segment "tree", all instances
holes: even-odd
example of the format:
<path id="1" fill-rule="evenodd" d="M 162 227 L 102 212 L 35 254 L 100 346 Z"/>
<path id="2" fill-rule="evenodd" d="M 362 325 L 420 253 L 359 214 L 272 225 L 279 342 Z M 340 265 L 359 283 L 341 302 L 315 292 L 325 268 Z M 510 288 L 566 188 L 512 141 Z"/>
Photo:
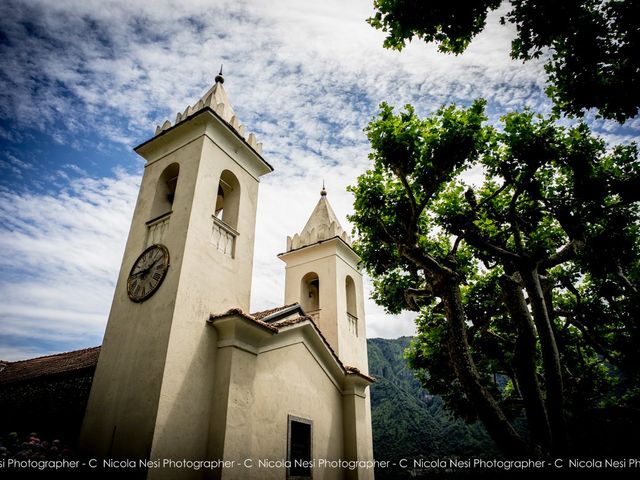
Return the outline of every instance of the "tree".
<path id="1" fill-rule="evenodd" d="M 543 56 L 547 58 L 545 69 L 548 76 L 547 93 L 555 103 L 557 111 L 579 116 L 589 109 L 596 109 L 602 117 L 622 122 L 637 115 L 640 104 L 640 33 L 640 2 L 629 0 L 568 0 L 560 2 L 533 0 L 510 0 L 510 8 L 500 21 L 515 24 L 518 36 L 512 41 L 511 58 L 526 61 Z M 488 12 L 496 9 L 502 4 L 502 0 L 455 1 L 449 2 L 414 0 L 374 0 L 376 14 L 367 20 L 371 25 L 386 32 L 385 47 L 401 50 L 407 41 L 415 37 L 428 43 L 435 43 L 441 52 L 457 54 L 463 53 L 474 37 L 484 29 Z"/>
<path id="2" fill-rule="evenodd" d="M 530 112 L 506 114 L 500 133 L 485 123 L 484 101 L 476 101 L 468 108 L 444 107 L 425 119 L 418 118 L 410 106 L 397 115 L 386 103 L 367 128 L 373 165 L 350 190 L 355 194 L 353 221 L 357 237 L 356 248 L 374 281 L 374 299 L 393 313 L 406 309 L 419 310 L 419 337 L 410 355 L 414 366 L 423 369 L 424 386 L 444 397 L 448 406 L 462 416 L 480 418 L 497 445 L 509 455 L 566 453 L 570 446 L 567 416 L 571 420 L 593 407 L 635 402 L 638 382 L 636 344 L 640 338 L 636 321 L 638 309 L 638 204 L 621 195 L 619 186 L 638 179 L 640 166 L 636 145 L 609 148 L 583 124 L 570 128 L 558 126 L 553 119 L 540 117 Z M 483 185 L 473 188 L 463 183 L 464 170 L 480 165 L 485 173 Z M 515 427 L 513 421 L 523 411 L 528 419 L 528 442 Z M 598 309 L 597 319 L 584 307 L 588 304 Z M 615 305 L 626 305 L 629 310 L 621 311 Z M 612 389 L 624 373 L 624 382 Z M 508 379 L 502 386 L 497 378 Z"/>

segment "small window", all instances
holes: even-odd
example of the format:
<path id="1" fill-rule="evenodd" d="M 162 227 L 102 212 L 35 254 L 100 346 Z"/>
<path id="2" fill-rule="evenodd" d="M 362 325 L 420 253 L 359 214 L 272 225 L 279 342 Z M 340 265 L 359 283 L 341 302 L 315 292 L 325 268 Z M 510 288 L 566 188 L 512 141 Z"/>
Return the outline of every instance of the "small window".
<path id="1" fill-rule="evenodd" d="M 318 275 L 314 272 L 309 272 L 301 279 L 301 286 L 300 303 L 305 312 L 309 315 L 315 318 L 320 308 L 320 292 Z"/>
<path id="2" fill-rule="evenodd" d="M 218 188 L 216 203 L 215 212 L 215 216 L 220 219 L 222 219 L 222 215 L 224 210 L 224 191 L 220 185 Z"/>
<path id="3" fill-rule="evenodd" d="M 288 418 L 288 454 L 287 458 L 290 462 L 290 466 L 287 470 L 287 478 L 292 479 L 303 479 L 312 478 L 312 421 L 296 417 L 290 415 Z"/>
<path id="4" fill-rule="evenodd" d="M 345 282 L 346 299 L 347 307 L 347 316 L 349 324 L 349 329 L 353 334 L 358 335 L 358 321 L 357 308 L 356 295 L 355 284 L 351 276 L 347 276 Z"/>
<path id="5" fill-rule="evenodd" d="M 238 222 L 240 195 L 240 185 L 238 180 L 233 173 L 228 170 L 224 170 L 221 175 L 218 186 L 215 203 L 214 216 L 233 228 L 237 228 Z"/>
<path id="6" fill-rule="evenodd" d="M 164 170 L 160 176 L 156 185 L 156 190 L 152 206 L 151 217 L 152 219 L 166 214 L 172 211 L 179 174 L 179 164 L 173 163 Z"/>

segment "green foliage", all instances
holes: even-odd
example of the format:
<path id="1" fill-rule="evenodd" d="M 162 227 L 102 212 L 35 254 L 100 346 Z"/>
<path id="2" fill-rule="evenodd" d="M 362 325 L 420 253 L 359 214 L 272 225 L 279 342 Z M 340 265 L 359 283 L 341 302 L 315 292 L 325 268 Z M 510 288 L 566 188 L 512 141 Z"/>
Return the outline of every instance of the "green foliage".
<path id="1" fill-rule="evenodd" d="M 374 150 L 370 156 L 375 166 L 359 177 L 357 185 L 348 189 L 355 194 L 354 214 L 349 219 L 356 224 L 359 238 L 356 248 L 373 277 L 391 275 L 398 279 L 398 270 L 405 272 L 402 280 L 403 284 L 418 286 L 417 271 L 400 253 L 394 238 L 410 238 L 421 250 L 429 250 L 435 258 L 446 261 L 450 250 L 447 237 L 439 235 L 432 216 L 422 213 L 426 204 L 441 191 L 446 183 L 482 154 L 489 131 L 481 125 L 487 119 L 484 115 L 484 101 L 478 99 L 468 108 L 443 107 L 427 119 L 419 120 L 410 106 L 398 115 L 394 114 L 392 107 L 382 103 L 380 115 L 365 129 Z M 391 305 L 383 299 L 390 293 L 377 289 L 383 304 L 392 312 Z M 463 254 L 458 260 L 464 263 L 465 259 Z M 380 236 L 385 238 L 384 242 L 379 241 Z"/>
<path id="2" fill-rule="evenodd" d="M 410 289 L 417 287 L 416 278 L 400 269 L 396 268 L 381 273 L 373 279 L 374 290 L 372 293 L 372 299 L 379 305 L 385 307 L 386 312 L 392 314 L 400 314 L 405 304 L 405 292 Z"/>
<path id="3" fill-rule="evenodd" d="M 394 0 L 374 0 L 374 6 L 378 12 L 373 17 L 368 19 L 368 23 L 374 27 L 389 33 L 384 43 L 384 47 L 400 50 L 405 46 L 405 42 L 414 36 L 429 43 L 437 43 L 440 51 L 448 53 L 462 53 L 470 43 L 473 37 L 484 29 L 487 13 L 500 5 L 501 0 L 488 0 L 476 1 L 465 4 L 465 9 L 455 2 L 433 2 L 417 0 L 404 1 Z"/>
<path id="4" fill-rule="evenodd" d="M 548 59 L 545 68 L 548 78 L 547 94 L 552 98 L 558 111 L 571 115 L 581 115 L 587 110 L 596 108 L 601 116 L 622 122 L 637 115 L 640 104 L 640 89 L 638 85 L 638 72 L 640 68 L 640 27 L 636 19 L 640 17 L 640 3 L 632 0 L 568 0 L 560 2 L 529 0 L 511 0 L 509 12 L 500 20 L 514 24 L 518 33 L 511 46 L 511 57 L 525 61 L 547 55 Z M 401 50 L 409 39 L 415 37 L 428 43 L 435 43 L 442 52 L 458 54 L 464 52 L 474 37 L 484 29 L 488 11 L 497 9 L 503 3 L 498 0 L 440 2 L 413 0 L 374 0 L 375 15 L 367 20 L 373 27 L 387 32 L 384 47 Z"/>
<path id="5" fill-rule="evenodd" d="M 463 293 L 469 327 L 467 339 L 476 359 L 476 365 L 483 374 L 482 379 L 483 384 L 498 400 L 508 416 L 513 419 L 520 415 L 520 410 L 512 405 L 513 391 L 502 388 L 513 381 L 511 367 L 516 336 L 516 331 L 502 303 L 496 300 L 495 295 L 499 292 L 498 281 L 501 269 L 495 269 L 484 275 L 478 275 L 464 287 Z M 448 338 L 447 321 L 441 310 L 440 305 L 434 303 L 429 307 L 423 307 L 416 321 L 417 327 L 417 335 L 406 351 L 406 358 L 423 386 L 432 393 L 441 397 L 447 409 L 455 416 L 468 422 L 478 421 L 475 407 L 468 399 L 456 376 L 448 351 Z"/>
<path id="6" fill-rule="evenodd" d="M 417 336 L 407 356 L 423 386 L 440 397 L 451 412 L 467 421 L 493 421 L 490 432 L 524 416 L 525 406 L 537 405 L 532 396 L 541 389 L 544 408 L 577 419 L 593 409 L 626 408 L 638 405 L 640 329 L 636 320 L 640 313 L 640 256 L 638 195 L 629 187 L 640 182 L 640 162 L 636 145 L 608 147 L 603 140 L 593 136 L 585 124 L 566 127 L 529 111 L 505 114 L 501 130 L 485 125 L 482 100 L 468 108 L 444 107 L 425 119 L 418 119 L 410 105 L 397 114 L 386 103 L 366 130 L 372 145 L 372 166 L 350 189 L 355 195 L 354 215 L 355 247 L 374 282 L 374 299 L 392 313 L 407 309 L 419 311 Z M 507 279 L 518 284 L 523 300 L 538 296 L 539 302 L 524 314 L 535 328 L 509 310 L 502 282 Z M 471 187 L 464 182 L 464 172 L 471 167 L 482 167 L 484 182 Z M 533 338 L 526 367 L 516 358 L 528 331 Z M 538 387 L 522 390 L 523 368 L 530 368 Z M 478 407 L 478 399 L 488 401 L 484 411 Z M 486 415 L 487 408 L 496 410 L 500 416 Z M 550 399 L 557 388 L 556 404 Z"/>

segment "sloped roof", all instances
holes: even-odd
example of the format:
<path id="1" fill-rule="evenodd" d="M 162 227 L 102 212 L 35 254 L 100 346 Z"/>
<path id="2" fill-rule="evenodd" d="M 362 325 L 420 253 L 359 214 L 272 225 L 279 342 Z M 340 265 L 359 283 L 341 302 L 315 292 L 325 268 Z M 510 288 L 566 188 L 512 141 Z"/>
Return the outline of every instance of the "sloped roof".
<path id="1" fill-rule="evenodd" d="M 24 381 L 85 370 L 94 369 L 97 364 L 101 346 L 13 362 L 0 361 L 0 385 L 4 385 Z M 374 378 L 360 372 L 357 368 L 344 365 L 311 317 L 304 315 L 292 316 L 296 311 L 297 304 L 290 304 L 250 314 L 244 313 L 241 309 L 235 308 L 224 313 L 210 316 L 209 322 L 231 315 L 239 315 L 271 331 L 276 334 L 283 328 L 305 322 L 309 322 L 337 361 L 347 374 L 355 374 L 373 382 Z M 291 316 L 286 316 L 281 319 L 273 314 L 291 311 Z M 274 315 L 274 321 L 268 323 L 262 320 Z"/>
<path id="2" fill-rule="evenodd" d="M 305 315 L 291 318 L 287 318 L 274 324 L 277 328 L 281 328 L 303 322 L 308 320 L 310 324 L 313 325 L 314 329 L 327 347 L 332 355 L 343 368 L 347 374 L 357 375 L 370 381 L 375 382 L 375 378 L 361 372 L 357 367 L 347 366 L 342 362 L 335 351 L 334 351 L 326 337 L 324 336 L 312 317 Z"/>
<path id="3" fill-rule="evenodd" d="M 298 303 L 290 304 L 269 309 L 249 314 L 255 319 L 268 321 L 272 318 L 277 318 L 279 313 L 287 313 L 290 309 L 292 312 L 296 310 L 303 311 Z"/>
<path id="4" fill-rule="evenodd" d="M 306 315 L 301 315 L 286 317 L 279 321 L 268 323 L 256 317 L 261 315 L 263 319 L 269 316 L 266 314 L 271 314 L 289 309 L 297 305 L 295 304 L 279 307 L 254 314 L 249 314 L 245 313 L 240 309 L 235 308 L 221 314 L 211 315 L 209 321 L 211 323 L 218 319 L 234 315 L 238 315 L 243 317 L 271 330 L 275 333 L 279 333 L 280 329 L 301 323 L 307 322 L 313 326 L 313 328 L 334 358 L 346 374 L 359 376 L 375 383 L 375 379 L 363 373 L 357 368 L 344 365 L 326 338 L 311 317 Z"/>
<path id="5" fill-rule="evenodd" d="M 350 366 L 345 366 L 346 371 L 350 374 L 357 375 L 368 380 L 375 383 L 376 379 L 375 378 L 360 371 L 360 369 L 356 367 Z"/>
<path id="6" fill-rule="evenodd" d="M 310 322 L 315 323 L 311 317 L 306 315 L 300 315 L 284 319 L 273 323 L 276 328 L 280 328 L 299 323 L 309 320 Z"/>
<path id="7" fill-rule="evenodd" d="M 242 317 L 255 323 L 275 333 L 278 332 L 277 328 L 259 319 L 254 317 L 250 314 L 246 313 L 240 308 L 232 308 L 225 312 L 217 314 L 211 314 L 208 320 L 209 324 L 215 321 L 215 320 L 235 315 Z"/>
<path id="8" fill-rule="evenodd" d="M 227 316 L 233 314 L 239 315 L 261 324 L 263 323 L 272 325 L 283 319 L 287 319 L 297 314 L 304 316 L 304 311 L 298 303 L 294 303 L 248 314 L 238 308 L 234 308 L 222 313 L 210 315 L 210 320 Z"/>
<path id="9" fill-rule="evenodd" d="M 2 362 L 3 368 L 0 372 L 0 385 L 35 379 L 41 377 L 73 372 L 96 367 L 101 346 L 90 348 L 40 357 L 14 362 Z"/>

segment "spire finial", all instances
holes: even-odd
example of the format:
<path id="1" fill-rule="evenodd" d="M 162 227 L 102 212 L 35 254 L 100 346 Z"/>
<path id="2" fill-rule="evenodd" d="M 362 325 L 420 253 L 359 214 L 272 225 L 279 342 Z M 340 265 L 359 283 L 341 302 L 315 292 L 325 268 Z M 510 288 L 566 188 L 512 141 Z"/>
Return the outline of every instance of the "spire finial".
<path id="1" fill-rule="evenodd" d="M 218 83 L 223 84 L 224 82 L 224 78 L 222 73 L 223 65 L 222 63 L 219 74 L 215 77 L 215 82 Z"/>
<path id="2" fill-rule="evenodd" d="M 323 178 L 323 180 L 322 189 L 320 193 L 322 197 L 327 195 L 327 192 L 325 188 L 325 182 Z"/>

